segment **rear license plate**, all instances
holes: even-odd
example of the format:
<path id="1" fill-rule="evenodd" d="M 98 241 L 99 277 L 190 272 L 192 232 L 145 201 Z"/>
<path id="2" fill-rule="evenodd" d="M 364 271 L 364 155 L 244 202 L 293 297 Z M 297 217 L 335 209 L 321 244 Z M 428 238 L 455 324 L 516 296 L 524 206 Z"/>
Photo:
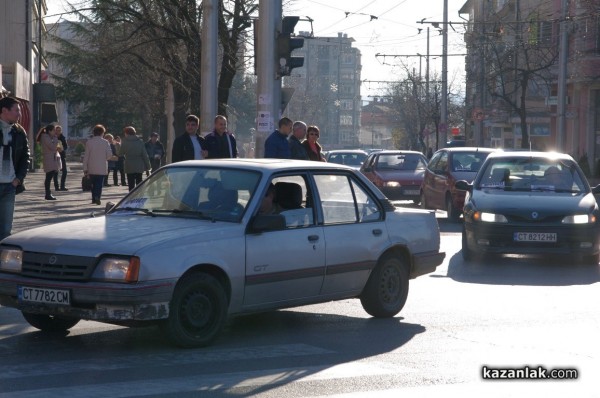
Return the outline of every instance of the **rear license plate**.
<path id="1" fill-rule="evenodd" d="M 418 190 L 404 190 L 404 194 L 407 195 L 413 195 L 417 196 L 420 195 L 420 191 Z"/>
<path id="2" fill-rule="evenodd" d="M 70 305 L 70 291 L 68 290 L 42 288 L 36 287 L 18 286 L 18 299 L 20 302 L 33 303 L 38 303 L 60 305 Z"/>
<path id="3" fill-rule="evenodd" d="M 514 241 L 519 242 L 544 242 L 553 243 L 557 241 L 557 234 L 555 233 L 526 232 L 514 232 Z"/>

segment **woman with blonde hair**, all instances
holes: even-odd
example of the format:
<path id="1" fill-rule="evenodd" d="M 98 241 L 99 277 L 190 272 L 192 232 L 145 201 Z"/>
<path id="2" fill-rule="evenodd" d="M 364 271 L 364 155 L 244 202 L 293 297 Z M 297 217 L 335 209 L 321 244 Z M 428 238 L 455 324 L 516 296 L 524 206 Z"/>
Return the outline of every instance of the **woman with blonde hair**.
<path id="1" fill-rule="evenodd" d="M 36 137 L 36 141 L 41 145 L 43 161 L 43 169 L 46 174 L 44 183 L 45 193 L 45 200 L 56 200 L 56 198 L 51 194 L 50 185 L 53 178 L 57 175 L 60 168 L 60 155 L 57 148 L 58 140 L 56 136 L 54 125 L 48 125 L 45 127 L 41 128 Z"/>

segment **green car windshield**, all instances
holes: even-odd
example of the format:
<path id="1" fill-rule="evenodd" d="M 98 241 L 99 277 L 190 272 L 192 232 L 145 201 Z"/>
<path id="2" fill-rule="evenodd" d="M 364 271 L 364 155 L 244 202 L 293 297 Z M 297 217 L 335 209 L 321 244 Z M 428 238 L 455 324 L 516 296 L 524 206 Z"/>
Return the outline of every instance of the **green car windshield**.
<path id="1" fill-rule="evenodd" d="M 544 158 L 530 158 L 517 157 L 513 158 L 498 158 L 488 163 L 477 182 L 476 189 L 497 189 L 507 191 L 540 191 L 574 193 L 588 192 L 589 188 L 584 176 L 580 173 L 574 162 Z"/>
<path id="2" fill-rule="evenodd" d="M 247 208 L 254 194 L 261 177 L 260 173 L 252 171 L 226 168 L 221 169 L 212 167 L 173 167 L 162 169 L 155 173 L 138 188 L 120 202 L 113 212 L 125 211 L 154 216 L 163 215 L 182 217 L 206 218 L 215 221 L 222 221 L 239 222 Z"/>

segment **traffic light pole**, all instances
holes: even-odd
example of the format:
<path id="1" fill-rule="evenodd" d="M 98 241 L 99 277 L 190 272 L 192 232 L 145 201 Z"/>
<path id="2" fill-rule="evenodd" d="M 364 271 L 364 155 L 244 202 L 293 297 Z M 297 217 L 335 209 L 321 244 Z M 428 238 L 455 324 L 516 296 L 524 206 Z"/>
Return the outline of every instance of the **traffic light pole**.
<path id="1" fill-rule="evenodd" d="M 258 89 L 257 96 L 257 108 L 255 146 L 255 157 L 260 158 L 264 157 L 264 143 L 267 136 L 275 129 L 279 114 L 279 104 L 281 85 L 281 81 L 277 79 L 275 54 L 276 50 L 276 39 L 275 35 L 277 23 L 281 20 L 281 2 L 270 0 L 259 0 L 258 36 L 255 48 L 256 55 L 257 85 Z"/>

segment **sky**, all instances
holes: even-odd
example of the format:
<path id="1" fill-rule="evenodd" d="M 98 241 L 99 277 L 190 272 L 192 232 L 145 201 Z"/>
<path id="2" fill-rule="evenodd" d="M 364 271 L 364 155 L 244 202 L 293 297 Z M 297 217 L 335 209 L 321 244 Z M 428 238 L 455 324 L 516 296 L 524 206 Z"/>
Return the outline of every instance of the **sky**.
<path id="1" fill-rule="evenodd" d="M 427 47 L 427 27 L 430 27 L 430 76 L 436 72 L 441 75 L 442 65 L 442 35 L 427 21 L 438 22 L 443 21 L 443 0 L 284 0 L 283 16 L 296 15 L 304 19 L 312 19 L 312 30 L 315 36 L 323 37 L 330 36 L 337 37 L 338 32 L 344 33 L 355 40 L 354 46 L 361 51 L 363 68 L 361 74 L 362 85 L 361 92 L 362 96 L 384 95 L 385 84 L 377 81 L 397 81 L 403 78 L 401 63 L 406 64 L 425 75 Z M 464 55 L 466 51 L 463 40 L 464 24 L 453 24 L 448 30 L 448 84 L 459 89 L 464 85 Z M 51 16 L 63 12 L 67 3 L 75 3 L 79 0 L 47 0 L 48 10 L 47 22 L 55 22 L 59 17 Z M 448 22 L 465 22 L 458 16 L 458 11 L 467 0 L 448 0 Z M 296 26 L 296 31 L 311 31 L 311 24 L 307 21 L 300 21 Z M 401 57 L 392 57 L 386 55 L 404 55 Z M 416 22 L 424 20 L 423 24 Z M 387 57 L 375 56 L 379 54 Z"/>

